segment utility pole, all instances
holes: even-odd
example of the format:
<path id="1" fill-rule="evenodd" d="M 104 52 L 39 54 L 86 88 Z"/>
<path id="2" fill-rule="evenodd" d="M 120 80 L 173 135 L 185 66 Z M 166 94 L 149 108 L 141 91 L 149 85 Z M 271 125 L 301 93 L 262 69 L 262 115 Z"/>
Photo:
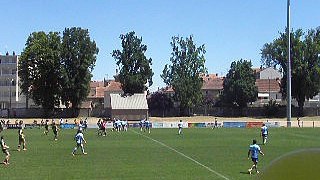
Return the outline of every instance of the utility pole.
<path id="1" fill-rule="evenodd" d="M 287 0 L 287 28 L 288 44 L 287 42 L 288 48 L 288 56 L 287 73 L 287 127 L 291 127 L 291 55 L 290 50 L 291 45 L 290 38 L 290 0 Z"/>

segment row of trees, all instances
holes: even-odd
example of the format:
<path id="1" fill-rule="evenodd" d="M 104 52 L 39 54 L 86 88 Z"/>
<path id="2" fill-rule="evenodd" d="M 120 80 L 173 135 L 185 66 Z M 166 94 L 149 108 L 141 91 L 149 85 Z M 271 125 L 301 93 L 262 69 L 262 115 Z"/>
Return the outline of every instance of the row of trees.
<path id="1" fill-rule="evenodd" d="M 27 96 L 27 104 L 30 97 L 37 105 L 41 105 L 44 109 L 52 110 L 61 103 L 72 108 L 78 108 L 83 100 L 87 97 L 89 90 L 89 84 L 92 76 L 91 73 L 94 67 L 98 50 L 95 41 L 91 40 L 87 29 L 73 27 L 64 29 L 61 37 L 59 32 L 52 32 L 46 33 L 42 31 L 30 34 L 26 42 L 26 46 L 21 55 L 18 67 L 19 71 L 19 76 L 21 80 L 21 91 Z"/>
<path id="2" fill-rule="evenodd" d="M 190 108 L 200 105 L 203 101 L 201 93 L 202 80 L 199 74 L 206 73 L 204 53 L 205 55 L 205 46 L 195 47 L 192 36 L 188 38 L 184 39 L 177 37 L 173 37 L 171 42 L 172 50 L 171 65 L 166 65 L 161 76 L 166 84 L 172 87 L 175 92 L 175 100 L 181 103 L 181 109 Z M 296 99 L 298 103 L 300 116 L 302 114 L 305 100 L 313 97 L 320 92 L 320 28 L 311 29 L 304 33 L 301 29 L 291 33 L 291 37 L 292 81 L 292 97 Z M 246 107 L 249 102 L 254 102 L 257 98 L 258 91 L 255 85 L 255 78 L 251 62 L 252 61 L 242 60 L 232 62 L 223 84 L 223 93 L 220 99 L 221 105 L 226 106 Z M 277 38 L 270 43 L 266 43 L 261 50 L 262 58 L 262 64 L 266 67 L 271 67 L 278 68 L 283 74 L 281 86 L 283 97 L 286 97 L 287 65 L 287 33 L 280 33 L 280 37 Z"/>
<path id="3" fill-rule="evenodd" d="M 35 103 L 51 110 L 61 102 L 67 106 L 71 104 L 76 109 L 87 96 L 91 77 L 91 73 L 94 67 L 98 50 L 94 41 L 90 39 L 88 30 L 77 28 L 66 28 L 62 36 L 57 32 L 51 32 L 47 34 L 43 32 L 34 32 L 28 38 L 19 66 L 22 92 L 33 99 Z M 205 64 L 205 45 L 196 46 L 193 36 L 185 38 L 173 36 L 170 43 L 172 48 L 170 64 L 166 64 L 161 75 L 163 81 L 175 91 L 174 101 L 180 102 L 181 113 L 190 112 L 190 108 L 200 105 L 203 101 L 201 90 L 203 83 L 201 75 L 208 73 Z M 301 29 L 291 33 L 292 64 L 293 70 L 292 94 L 302 108 L 305 98 L 310 98 L 320 91 L 320 28 L 309 30 L 305 35 Z M 122 85 L 123 91 L 127 94 L 141 93 L 149 88 L 152 84 L 152 59 L 145 56 L 148 47 L 142 43 L 142 38 L 137 37 L 133 31 L 120 36 L 122 49 L 112 51 L 112 55 L 120 69 L 118 78 Z M 249 102 L 255 101 L 257 97 L 257 89 L 255 85 L 255 78 L 250 60 L 241 60 L 232 62 L 228 73 L 225 77 L 223 94 L 220 99 L 223 105 L 230 106 L 244 107 Z M 286 65 L 287 59 L 286 54 L 286 33 L 280 33 L 280 37 L 269 43 L 265 44 L 262 49 L 262 63 L 267 67 L 273 66 L 280 68 L 284 75 L 282 82 L 282 92 L 285 93 L 286 83 Z M 162 96 L 158 95 L 162 100 L 161 106 L 172 104 Z"/>

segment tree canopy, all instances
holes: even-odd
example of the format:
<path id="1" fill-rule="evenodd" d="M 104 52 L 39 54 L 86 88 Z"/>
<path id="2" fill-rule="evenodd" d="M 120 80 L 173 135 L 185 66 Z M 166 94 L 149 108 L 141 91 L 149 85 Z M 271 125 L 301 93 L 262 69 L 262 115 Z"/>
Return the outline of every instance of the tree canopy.
<path id="1" fill-rule="evenodd" d="M 257 98 L 258 91 L 256 86 L 255 85 L 255 78 L 254 73 L 252 69 L 252 65 L 251 61 L 244 60 L 240 59 L 242 60 L 232 62 L 229 70 L 223 83 L 223 91 L 222 100 L 223 104 L 227 106 L 242 107 L 246 107 L 248 102 L 254 102 Z"/>
<path id="2" fill-rule="evenodd" d="M 168 110 L 173 107 L 173 102 L 172 98 L 165 94 L 158 91 L 150 95 L 150 98 L 148 100 L 148 105 L 150 110 L 158 110 L 162 111 L 163 114 L 161 115 L 164 117 L 167 110 Z"/>
<path id="3" fill-rule="evenodd" d="M 61 39 L 59 32 L 49 32 L 47 35 L 44 31 L 34 32 L 28 37 L 24 50 L 21 55 L 19 63 L 19 74 L 21 85 L 21 90 L 27 97 L 31 97 L 37 105 L 39 105 L 46 109 L 52 110 L 60 105 L 60 102 L 67 105 L 71 103 L 74 108 L 78 107 L 81 103 L 88 95 L 89 85 L 91 78 L 91 72 L 94 66 L 98 49 L 94 41 L 92 42 L 90 39 L 88 30 L 73 27 L 75 28 L 66 28 L 63 34 L 63 39 Z"/>
<path id="4" fill-rule="evenodd" d="M 148 87 L 152 85 L 152 79 L 153 73 L 151 68 L 152 62 L 151 58 L 147 59 L 145 55 L 147 50 L 147 46 L 142 43 L 142 36 L 140 39 L 136 36 L 134 30 L 124 35 L 120 35 L 121 42 L 122 46 L 122 50 L 113 50 L 112 55 L 116 61 L 116 63 L 119 67 L 119 73 L 118 78 L 122 86 L 123 91 L 127 94 L 142 93 L 148 88 L 146 84 L 148 83 Z"/>
<path id="5" fill-rule="evenodd" d="M 291 65 L 292 69 L 291 74 L 292 75 L 291 86 L 292 96 L 297 100 L 300 111 L 300 115 L 302 116 L 305 99 L 311 98 L 319 92 L 320 88 L 320 28 L 308 30 L 305 34 L 300 28 L 294 32 L 290 32 L 291 40 L 291 45 L 290 49 L 291 53 Z M 288 60 L 287 53 L 287 40 L 288 38 L 287 33 L 280 33 L 280 37 L 276 38 L 273 42 L 265 44 L 262 49 L 262 63 L 268 66 L 275 66 L 279 65 L 282 72 L 283 70 L 283 77 L 281 81 L 281 88 L 283 97 L 286 97 L 287 79 L 287 64 Z"/>
<path id="6" fill-rule="evenodd" d="M 166 84 L 174 89 L 176 101 L 180 102 L 181 113 L 184 113 L 186 109 L 191 110 L 189 109 L 201 103 L 203 98 L 201 90 L 203 83 L 201 76 L 207 72 L 205 65 L 205 59 L 204 54 L 206 53 L 204 45 L 197 47 L 193 40 L 193 36 L 190 36 L 185 39 L 181 37 L 172 37 L 172 42 L 170 43 L 172 47 L 172 51 L 170 59 L 171 64 L 166 64 L 161 75 L 162 78 Z"/>
<path id="7" fill-rule="evenodd" d="M 95 41 L 90 40 L 89 32 L 87 29 L 83 29 L 74 27 L 72 28 L 66 28 L 63 33 L 61 53 L 62 74 L 63 80 L 62 87 L 62 99 L 64 104 L 69 105 L 71 102 L 72 108 L 77 108 L 82 104 L 80 103 L 86 99 L 90 89 L 90 83 L 92 75 L 91 73 L 94 67 L 96 60 L 96 56 L 99 51 L 97 47 Z"/>
<path id="8" fill-rule="evenodd" d="M 32 33 L 28 38 L 26 43 L 26 47 L 22 53 L 20 58 L 19 65 L 19 74 L 21 85 L 21 89 L 22 93 L 26 94 L 34 100 L 35 104 L 40 105 L 46 109 L 53 109 L 54 107 L 59 105 L 60 99 L 61 85 L 60 87 L 61 80 L 60 71 L 61 67 L 59 59 L 61 46 L 60 37 L 57 32 L 50 32 L 47 34 L 41 31 Z"/>

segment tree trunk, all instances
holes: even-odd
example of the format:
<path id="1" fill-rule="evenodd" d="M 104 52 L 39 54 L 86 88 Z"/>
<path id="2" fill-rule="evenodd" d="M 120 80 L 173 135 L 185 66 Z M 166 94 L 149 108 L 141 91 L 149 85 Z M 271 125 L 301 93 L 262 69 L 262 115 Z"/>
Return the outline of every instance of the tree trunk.
<path id="1" fill-rule="evenodd" d="M 298 103 L 299 108 L 298 109 L 298 115 L 299 117 L 303 117 L 303 110 L 304 104 L 304 100 L 299 100 Z"/>

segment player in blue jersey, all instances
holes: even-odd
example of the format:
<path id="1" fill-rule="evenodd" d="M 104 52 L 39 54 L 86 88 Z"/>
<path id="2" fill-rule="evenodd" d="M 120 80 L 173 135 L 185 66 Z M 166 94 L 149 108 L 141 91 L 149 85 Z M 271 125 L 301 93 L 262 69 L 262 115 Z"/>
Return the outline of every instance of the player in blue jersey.
<path id="1" fill-rule="evenodd" d="M 144 122 L 145 126 L 145 130 L 149 132 L 147 133 L 151 133 L 150 126 L 151 128 L 151 124 L 149 120 L 147 118 Z"/>
<path id="2" fill-rule="evenodd" d="M 251 174 L 253 169 L 257 170 L 256 171 L 256 173 L 260 173 L 259 172 L 257 168 L 258 158 L 259 153 L 264 156 L 264 154 L 261 150 L 255 139 L 254 139 L 252 143 L 249 148 L 248 155 L 248 159 L 250 159 L 250 155 L 251 155 L 251 159 L 253 163 L 252 167 L 249 169 L 248 170 L 249 174 Z"/>
<path id="3" fill-rule="evenodd" d="M 264 123 L 261 128 L 261 135 L 263 144 L 265 145 L 267 141 L 268 133 L 268 128 Z"/>
<path id="4" fill-rule="evenodd" d="M 81 149 L 83 154 L 85 155 L 87 154 L 84 150 L 83 142 L 84 143 L 86 144 L 86 139 L 85 141 L 84 136 L 81 130 L 78 130 L 78 131 L 75 137 L 76 143 L 77 144 L 72 153 L 73 157 L 75 154 L 75 153 L 80 146 Z"/>

